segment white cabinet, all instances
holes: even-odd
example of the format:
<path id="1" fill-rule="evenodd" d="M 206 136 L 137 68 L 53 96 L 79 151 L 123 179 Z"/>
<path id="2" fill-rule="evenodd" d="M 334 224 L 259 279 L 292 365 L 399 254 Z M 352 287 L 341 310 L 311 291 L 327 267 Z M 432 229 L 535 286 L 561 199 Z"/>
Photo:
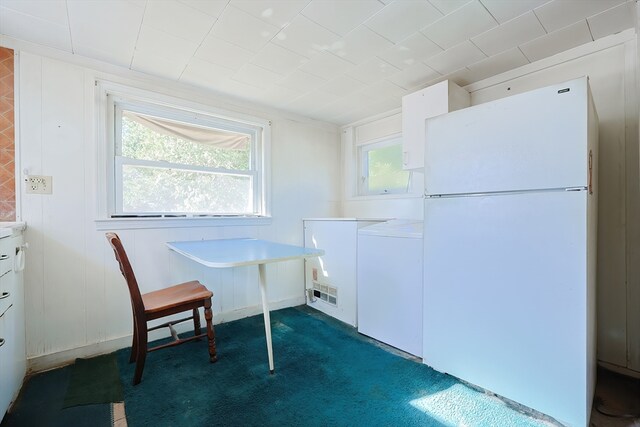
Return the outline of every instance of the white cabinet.
<path id="1" fill-rule="evenodd" d="M 10 343 L 11 341 L 7 335 L 9 328 L 8 321 L 7 321 L 9 313 L 7 309 L 0 317 L 0 410 L 4 416 L 4 414 L 11 401 L 12 395 L 12 391 L 10 387 L 11 377 L 9 374 L 9 356 L 12 351 L 10 347 Z"/>
<path id="2" fill-rule="evenodd" d="M 25 335 L 24 294 L 20 259 L 24 254 L 17 257 L 18 253 L 23 250 L 22 231 L 20 227 L 8 231 L 5 237 L 0 238 L 0 419 L 3 418 L 12 401 L 16 398 L 21 387 L 26 371 Z M 1 228 L 0 232 L 7 231 Z"/>
<path id="3" fill-rule="evenodd" d="M 402 102 L 403 169 L 419 169 L 424 167 L 425 129 L 425 119 L 470 106 L 470 96 L 468 92 L 448 80 L 439 83 L 403 97 Z"/>
<path id="4" fill-rule="evenodd" d="M 315 258 L 305 259 L 305 281 L 307 300 L 308 305 L 324 313 L 353 326 L 357 326 L 356 305 L 357 271 L 356 267 L 357 257 L 357 235 L 358 229 L 367 225 L 375 224 L 376 220 L 359 220 L 355 218 L 304 219 L 304 242 L 306 247 L 324 249 L 325 255 Z"/>

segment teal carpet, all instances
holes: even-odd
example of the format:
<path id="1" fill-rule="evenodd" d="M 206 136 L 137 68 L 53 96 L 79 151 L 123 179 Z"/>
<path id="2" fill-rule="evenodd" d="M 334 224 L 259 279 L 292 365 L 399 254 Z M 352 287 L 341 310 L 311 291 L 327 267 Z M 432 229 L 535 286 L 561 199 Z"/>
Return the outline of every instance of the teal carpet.
<path id="1" fill-rule="evenodd" d="M 469 388 L 450 376 L 439 373 L 422 364 L 395 355 L 373 344 L 349 327 L 305 307 L 296 307 L 272 312 L 272 331 L 276 375 L 269 375 L 262 315 L 216 326 L 218 353 L 218 363 L 209 364 L 206 340 L 190 343 L 149 354 L 141 385 L 131 386 L 134 364 L 128 364 L 128 350 L 118 351 L 118 362 L 125 395 L 125 408 L 129 427 L 146 426 L 458 426 L 549 426 L 546 422 L 531 418 L 508 407 L 497 399 Z"/>

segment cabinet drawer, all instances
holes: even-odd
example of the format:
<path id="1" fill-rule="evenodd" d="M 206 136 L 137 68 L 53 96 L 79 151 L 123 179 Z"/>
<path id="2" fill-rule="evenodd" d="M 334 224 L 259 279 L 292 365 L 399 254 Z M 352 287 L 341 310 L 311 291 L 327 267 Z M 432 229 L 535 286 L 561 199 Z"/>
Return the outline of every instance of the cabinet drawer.
<path id="1" fill-rule="evenodd" d="M 9 309 L 4 314 L 0 316 L 0 407 L 0 414 L 4 415 L 10 404 L 16 390 L 16 349 L 15 316 L 13 309 Z"/>
<path id="2" fill-rule="evenodd" d="M 15 298 L 15 289 L 13 277 L 13 273 L 14 272 L 10 271 L 0 278 L 0 315 L 3 315 L 12 304 Z"/>
<path id="3" fill-rule="evenodd" d="M 13 270 L 13 259 L 15 255 L 15 249 L 12 243 L 12 239 L 7 237 L 0 239 L 0 275 L 2 275 L 12 270 Z"/>

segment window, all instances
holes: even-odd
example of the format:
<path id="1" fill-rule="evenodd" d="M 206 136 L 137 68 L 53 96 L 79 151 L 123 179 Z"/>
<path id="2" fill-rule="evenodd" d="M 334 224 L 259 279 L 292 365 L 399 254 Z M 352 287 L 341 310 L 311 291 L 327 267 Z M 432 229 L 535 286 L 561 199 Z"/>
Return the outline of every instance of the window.
<path id="1" fill-rule="evenodd" d="M 112 218 L 154 217 L 266 216 L 264 184 L 264 136 L 267 124 L 236 120 L 208 113 L 107 93 L 109 148 L 107 163 L 108 216 Z"/>
<path id="2" fill-rule="evenodd" d="M 402 169 L 402 141 L 400 137 L 396 137 L 359 146 L 359 174 L 360 178 L 358 192 L 359 195 L 378 195 L 383 194 L 406 193 L 409 191 L 410 179 L 411 173 Z"/>

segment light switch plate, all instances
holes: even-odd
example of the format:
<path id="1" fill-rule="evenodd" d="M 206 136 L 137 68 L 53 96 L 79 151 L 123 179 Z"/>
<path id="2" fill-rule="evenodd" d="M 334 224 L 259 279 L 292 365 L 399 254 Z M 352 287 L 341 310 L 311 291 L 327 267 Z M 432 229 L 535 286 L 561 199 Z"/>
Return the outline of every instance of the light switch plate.
<path id="1" fill-rule="evenodd" d="M 47 176 L 29 175 L 25 178 L 26 188 L 26 194 L 52 194 L 52 176 Z"/>

